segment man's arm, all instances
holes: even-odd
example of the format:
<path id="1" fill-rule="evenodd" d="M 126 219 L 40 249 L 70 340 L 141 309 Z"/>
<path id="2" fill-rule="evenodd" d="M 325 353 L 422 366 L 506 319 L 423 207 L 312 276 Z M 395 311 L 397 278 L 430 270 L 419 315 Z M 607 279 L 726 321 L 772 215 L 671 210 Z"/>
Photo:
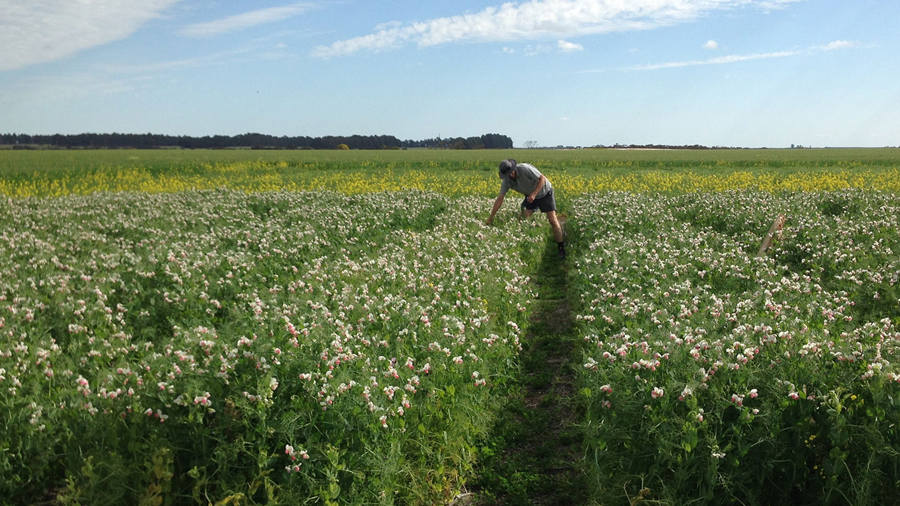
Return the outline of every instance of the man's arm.
<path id="1" fill-rule="evenodd" d="M 490 215 L 486 222 L 487 226 L 491 224 L 495 215 L 501 207 L 504 200 L 505 196 L 504 194 L 500 194 L 496 199 L 491 210 Z"/>
<path id="2" fill-rule="evenodd" d="M 544 185 L 546 181 L 546 177 L 542 174 L 541 174 L 536 184 L 535 190 L 530 194 L 527 197 L 528 202 L 533 202 L 541 190 Z"/>

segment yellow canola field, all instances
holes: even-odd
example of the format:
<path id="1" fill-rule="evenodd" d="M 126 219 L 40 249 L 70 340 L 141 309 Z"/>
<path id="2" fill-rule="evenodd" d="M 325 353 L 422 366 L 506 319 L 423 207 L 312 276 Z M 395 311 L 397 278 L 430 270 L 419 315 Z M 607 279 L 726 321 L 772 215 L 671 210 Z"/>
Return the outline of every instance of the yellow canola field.
<path id="1" fill-rule="evenodd" d="M 600 174 L 589 177 L 579 175 L 555 174 L 551 176 L 555 186 L 569 194 L 579 194 L 614 191 L 641 193 L 651 192 L 672 193 L 701 192 L 717 192 L 733 190 L 752 190 L 770 192 L 795 191 L 831 191 L 843 189 L 860 189 L 890 191 L 900 191 L 900 169 L 891 169 L 877 172 L 822 171 L 787 174 L 780 174 L 776 172 L 759 172 L 741 171 L 718 175 L 711 175 L 692 172 L 651 172 L 623 175 Z"/>
<path id="2" fill-rule="evenodd" d="M 465 170 L 369 169 L 320 170 L 315 167 L 290 167 L 285 163 L 246 162 L 204 163 L 184 172 L 162 171 L 139 167 L 114 167 L 85 171 L 73 171 L 44 173 L 36 172 L 29 177 L 7 177 L 0 174 L 0 195 L 15 198 L 84 195 L 99 192 L 138 192 L 155 193 L 224 188 L 248 192 L 329 190 L 349 194 L 357 194 L 416 189 L 454 196 L 465 195 L 491 196 L 497 193 L 501 182 L 493 171 Z M 791 191 L 830 191 L 849 188 L 900 192 L 900 169 L 893 168 L 877 171 L 820 170 L 804 172 L 782 173 L 775 171 L 731 171 L 718 174 L 706 174 L 687 170 L 675 172 L 671 171 L 599 172 L 592 173 L 549 170 L 545 172 L 560 194 L 571 197 L 587 193 L 617 191 L 640 193 L 651 192 L 671 193 L 752 190 L 772 192 Z"/>

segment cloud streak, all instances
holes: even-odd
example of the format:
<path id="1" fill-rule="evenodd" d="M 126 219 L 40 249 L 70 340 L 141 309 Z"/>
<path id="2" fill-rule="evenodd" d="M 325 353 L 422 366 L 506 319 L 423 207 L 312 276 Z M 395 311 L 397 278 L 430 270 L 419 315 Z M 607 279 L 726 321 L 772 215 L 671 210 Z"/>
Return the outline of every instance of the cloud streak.
<path id="1" fill-rule="evenodd" d="M 837 40 L 823 46 L 818 46 L 814 49 L 825 51 L 830 51 L 842 49 L 852 48 L 859 47 L 860 43 L 855 41 Z"/>
<path id="2" fill-rule="evenodd" d="M 780 52 L 761 53 L 745 55 L 731 55 L 712 58 L 704 60 L 692 60 L 632 66 L 620 69 L 624 71 L 644 71 L 695 66 L 725 64 L 745 61 L 786 57 L 801 54 L 801 51 L 782 51 Z"/>
<path id="3" fill-rule="evenodd" d="M 813 53 L 823 51 L 830 51 L 857 47 L 861 44 L 857 42 L 838 40 L 822 46 L 812 46 L 809 51 L 793 50 L 764 53 L 758 53 L 746 55 L 731 55 L 712 58 L 704 60 L 691 60 L 631 66 L 619 69 L 623 71 L 642 71 L 708 65 L 727 64 L 745 61 L 767 59 L 788 57 L 806 53 Z"/>
<path id="4" fill-rule="evenodd" d="M 335 42 L 329 46 L 319 46 L 310 53 L 313 57 L 325 58 L 349 55 L 361 51 L 384 51 L 398 48 L 408 44 L 415 44 L 420 48 L 455 42 L 481 42 L 544 39 L 649 29 L 691 21 L 714 10 L 751 6 L 767 9 L 780 8 L 799 0 L 629 0 L 533 0 L 521 3 L 507 2 L 498 7 L 489 7 L 479 12 L 406 24 L 383 26 L 371 34 Z"/>
<path id="5" fill-rule="evenodd" d="M 110 78 L 106 75 L 86 72 L 79 72 L 66 75 L 64 79 L 53 79 L 43 75 L 39 76 L 28 76 L 9 85 L 0 96 L 0 106 L 7 108 L 15 108 L 41 106 L 49 104 L 70 102 L 90 98 L 102 97 L 126 93 L 151 86 L 153 79 L 148 77 Z"/>
<path id="6" fill-rule="evenodd" d="M 756 53 L 752 54 L 720 56 L 706 60 L 690 60 L 661 63 L 653 63 L 645 65 L 636 65 L 619 69 L 623 71 L 651 70 L 670 69 L 682 67 L 694 67 L 700 65 L 719 65 L 727 63 L 734 63 L 752 60 L 763 60 L 771 58 L 782 58 L 807 53 L 814 53 L 824 51 L 835 51 L 841 49 L 847 49 L 861 46 L 859 42 L 843 40 L 837 40 L 823 46 L 813 46 L 807 51 L 792 50 L 790 51 L 780 51 L 772 53 Z M 588 72 L 597 72 L 595 71 L 585 71 Z"/>
<path id="7" fill-rule="evenodd" d="M 305 12 L 315 6 L 309 3 L 297 3 L 290 5 L 263 9 L 240 14 L 208 22 L 189 25 L 180 31 L 181 35 L 194 38 L 208 38 L 227 33 L 234 32 L 261 25 L 283 20 Z"/>
<path id="8" fill-rule="evenodd" d="M 180 0 L 83 0 L 76 2 L 68 0 L 0 0 L 0 71 L 18 69 L 37 64 L 54 61 L 88 49 L 126 38 L 135 32 L 145 23 L 160 16 L 167 8 Z"/>

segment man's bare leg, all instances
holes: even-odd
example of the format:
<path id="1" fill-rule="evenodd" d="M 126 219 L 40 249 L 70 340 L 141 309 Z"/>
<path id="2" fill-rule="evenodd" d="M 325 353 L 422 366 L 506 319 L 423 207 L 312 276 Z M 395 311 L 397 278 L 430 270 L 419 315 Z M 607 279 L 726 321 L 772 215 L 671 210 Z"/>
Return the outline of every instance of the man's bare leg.
<path id="1" fill-rule="evenodd" d="M 563 232 L 557 216 L 555 211 L 550 211 L 546 213 L 546 214 L 555 238 L 556 242 L 559 243 L 563 242 Z"/>

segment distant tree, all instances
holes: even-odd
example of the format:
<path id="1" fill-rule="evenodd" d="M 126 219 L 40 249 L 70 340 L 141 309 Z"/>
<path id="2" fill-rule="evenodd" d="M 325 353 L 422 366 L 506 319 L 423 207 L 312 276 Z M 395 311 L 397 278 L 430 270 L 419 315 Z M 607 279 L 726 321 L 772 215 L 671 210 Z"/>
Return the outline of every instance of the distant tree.
<path id="1" fill-rule="evenodd" d="M 486 134 L 481 137 L 484 149 L 511 149 L 513 146 L 513 142 L 511 138 L 507 136 L 499 134 Z"/>
<path id="2" fill-rule="evenodd" d="M 348 145 L 344 143 L 340 143 L 342 144 L 338 144 L 336 149 L 341 150 L 348 150 L 350 149 Z"/>
<path id="3" fill-rule="evenodd" d="M 537 141 L 527 141 L 524 143 L 524 147 L 528 149 L 532 149 L 537 147 Z"/>
<path id="4" fill-rule="evenodd" d="M 184 149 L 218 149 L 241 148 L 266 149 L 336 149 L 338 145 L 345 145 L 347 149 L 397 149 L 409 147 L 472 149 L 493 149 L 512 148 L 512 141 L 509 137 L 497 134 L 488 134 L 477 137 L 446 139 L 437 138 L 418 141 L 400 141 L 397 137 L 385 135 L 361 136 L 363 135 L 312 137 L 302 136 L 290 137 L 286 136 L 278 137 L 257 133 L 247 133 L 234 136 L 219 135 L 199 137 L 162 135 L 149 133 L 139 134 L 112 133 L 108 134 L 46 135 L 13 134 L 0 134 L 0 144 L 37 147 L 107 149 L 151 149 L 163 147 L 176 147 Z"/>

